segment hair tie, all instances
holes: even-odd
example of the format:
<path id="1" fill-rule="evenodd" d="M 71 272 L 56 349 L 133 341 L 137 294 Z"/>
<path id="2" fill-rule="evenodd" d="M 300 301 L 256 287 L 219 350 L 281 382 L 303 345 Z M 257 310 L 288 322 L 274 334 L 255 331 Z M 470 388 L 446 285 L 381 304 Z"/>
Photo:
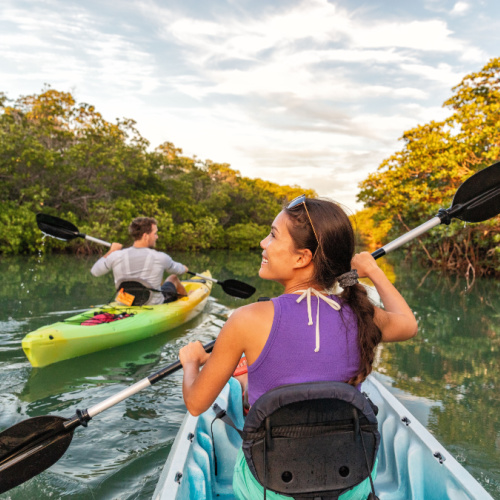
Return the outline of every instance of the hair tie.
<path id="1" fill-rule="evenodd" d="M 358 277 L 359 277 L 356 269 L 352 269 L 352 270 L 339 276 L 337 279 L 338 283 L 339 283 L 340 287 L 344 288 L 352 286 L 358 283 Z"/>

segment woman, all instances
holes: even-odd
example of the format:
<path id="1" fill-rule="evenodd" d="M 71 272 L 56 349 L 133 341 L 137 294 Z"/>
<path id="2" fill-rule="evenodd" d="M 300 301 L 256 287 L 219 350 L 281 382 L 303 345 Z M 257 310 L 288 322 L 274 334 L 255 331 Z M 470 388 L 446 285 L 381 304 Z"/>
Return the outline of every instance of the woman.
<path id="1" fill-rule="evenodd" d="M 262 242 L 262 261 L 258 276 L 284 285 L 284 294 L 270 301 L 251 304 L 235 310 L 221 330 L 211 355 L 207 354 L 199 341 L 183 347 L 179 354 L 184 369 L 183 392 L 185 404 L 191 414 L 198 415 L 208 409 L 229 379 L 243 354 L 248 362 L 248 399 L 251 406 L 263 393 L 283 384 L 328 380 L 341 381 L 357 386 L 371 373 L 375 350 L 379 342 L 404 341 L 416 335 L 417 323 L 412 311 L 369 253 L 354 254 L 355 241 L 352 226 L 346 214 L 337 204 L 326 200 L 308 199 L 303 194 L 287 206 L 274 220 L 270 233 Z M 240 451 L 235 470 L 235 495 L 240 498 L 252 497 L 239 490 L 253 480 Z M 357 282 L 357 276 L 371 278 L 386 309 L 375 307 L 368 298 L 365 288 Z M 327 293 L 338 284 L 344 289 L 338 297 Z"/>

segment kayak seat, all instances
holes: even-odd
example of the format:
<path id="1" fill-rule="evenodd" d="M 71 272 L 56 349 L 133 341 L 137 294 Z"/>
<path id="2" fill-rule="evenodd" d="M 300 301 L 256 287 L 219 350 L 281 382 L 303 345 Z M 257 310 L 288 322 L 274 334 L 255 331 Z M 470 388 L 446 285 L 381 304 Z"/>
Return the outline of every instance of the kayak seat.
<path id="1" fill-rule="evenodd" d="M 327 381 L 285 385 L 274 389 L 261 396 L 250 409 L 241 434 L 243 440 L 242 449 L 251 472 L 265 490 L 269 490 L 298 499 L 331 500 L 370 477 L 371 491 L 370 498 L 376 498 L 371 473 L 375 463 L 380 440 L 375 413 L 367 397 L 352 386 L 344 383 Z M 224 415 L 219 417 L 227 423 Z"/>
<path id="2" fill-rule="evenodd" d="M 150 287 L 150 286 L 146 281 L 139 279 L 126 279 L 119 282 L 117 286 L 117 292 L 122 290 L 127 294 L 132 295 L 134 298 L 132 303 L 127 305 L 140 306 L 147 304 L 150 300 L 152 296 L 153 292 L 161 292 L 161 290 L 157 290 Z"/>
<path id="3" fill-rule="evenodd" d="M 243 450 L 248 466 L 255 477 L 264 488 L 299 499 L 336 499 L 341 494 L 369 477 L 375 462 L 380 440 L 375 413 L 367 398 L 352 386 L 343 382 L 320 382 L 285 385 L 274 389 L 261 396 L 251 408 L 245 422 L 243 433 Z"/>

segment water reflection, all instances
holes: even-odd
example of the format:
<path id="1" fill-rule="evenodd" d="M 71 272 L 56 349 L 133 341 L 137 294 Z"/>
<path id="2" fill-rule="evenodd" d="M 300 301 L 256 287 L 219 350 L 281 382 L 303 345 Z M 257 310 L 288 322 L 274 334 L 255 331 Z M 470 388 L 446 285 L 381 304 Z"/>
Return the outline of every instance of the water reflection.
<path id="1" fill-rule="evenodd" d="M 427 422 L 423 422 L 449 450 L 472 472 L 480 470 L 483 485 L 491 492 L 500 493 L 500 365 L 498 361 L 500 350 L 500 326 L 498 311 L 500 300 L 500 282 L 492 280 L 477 280 L 472 291 L 462 294 L 466 287 L 466 281 L 458 277 L 448 277 L 436 272 L 427 274 L 425 280 L 405 264 L 398 264 L 396 268 L 396 285 L 402 292 L 419 320 L 419 335 L 409 342 L 383 345 L 377 370 L 392 378 L 393 387 L 431 402 Z"/>

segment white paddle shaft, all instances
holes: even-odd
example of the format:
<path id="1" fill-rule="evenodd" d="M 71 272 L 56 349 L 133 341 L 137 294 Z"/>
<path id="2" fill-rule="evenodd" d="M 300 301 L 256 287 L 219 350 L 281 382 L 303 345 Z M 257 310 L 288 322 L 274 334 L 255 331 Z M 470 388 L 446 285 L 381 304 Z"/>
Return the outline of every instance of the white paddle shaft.
<path id="1" fill-rule="evenodd" d="M 216 283 L 218 283 L 218 280 L 215 279 L 201 274 L 192 272 L 191 274 L 213 282 Z"/>
<path id="2" fill-rule="evenodd" d="M 87 235 L 85 235 L 85 239 L 108 247 L 111 247 L 111 243 L 107 242 L 91 236 Z"/>
<path id="3" fill-rule="evenodd" d="M 425 223 L 419 226 L 408 232 L 396 239 L 387 244 L 381 248 L 386 254 L 396 249 L 423 234 L 434 227 L 442 223 L 440 217 L 436 216 Z"/>
<path id="4" fill-rule="evenodd" d="M 125 389 L 86 410 L 91 418 L 105 410 L 115 405 L 125 399 L 150 386 L 151 384 L 148 378 L 145 378 Z"/>

